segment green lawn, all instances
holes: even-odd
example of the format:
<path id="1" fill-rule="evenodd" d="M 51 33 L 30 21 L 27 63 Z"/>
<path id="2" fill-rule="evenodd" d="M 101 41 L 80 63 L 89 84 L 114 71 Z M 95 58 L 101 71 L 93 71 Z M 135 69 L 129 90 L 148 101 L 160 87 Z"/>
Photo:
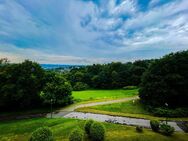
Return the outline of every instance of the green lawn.
<path id="1" fill-rule="evenodd" d="M 100 100 L 115 99 L 129 97 L 134 96 L 138 94 L 138 89 L 130 90 L 125 90 L 119 89 L 117 90 L 93 90 L 77 91 L 73 91 L 72 96 L 73 94 L 74 99 L 77 101 L 85 101 Z"/>
<path id="2" fill-rule="evenodd" d="M 71 119 L 67 119 L 61 118 L 57 119 L 37 118 L 34 119 L 20 120 L 9 121 L 5 122 L 0 122 L 0 141 L 26 141 L 28 140 L 30 136 L 32 131 L 33 131 L 39 127 L 43 126 L 47 126 L 50 127 L 56 140 L 57 141 L 68 141 L 68 138 L 69 134 L 74 128 L 79 127 L 83 129 L 83 128 L 85 121 L 81 120 Z M 134 127 L 127 126 L 123 125 L 119 125 L 107 123 L 105 123 L 105 126 L 107 130 L 106 137 L 106 141 L 160 141 L 187 141 L 188 137 L 188 134 L 176 132 L 172 137 L 167 137 L 158 133 L 154 133 L 154 132 L 148 129 L 144 129 L 144 133 L 137 133 Z M 85 137 L 84 141 L 88 141 L 88 137 Z"/>
<path id="3" fill-rule="evenodd" d="M 112 115 L 119 116 L 131 117 L 138 118 L 152 119 L 161 120 L 166 120 L 166 118 L 164 117 L 158 117 L 154 116 L 145 109 L 144 105 L 142 105 L 139 101 L 139 100 L 134 101 L 136 102 L 131 101 L 119 103 L 110 104 L 106 105 L 102 105 L 98 106 L 87 107 L 76 109 L 76 111 L 85 112 L 95 113 L 102 114 Z M 167 119 L 174 120 L 184 120 L 188 121 L 188 118 L 184 117 L 186 118 L 169 118 Z"/>
<path id="4" fill-rule="evenodd" d="M 145 110 L 144 105 L 143 105 L 138 101 L 140 100 L 137 100 L 133 103 L 132 99 L 131 101 L 119 103 L 105 105 L 99 106 L 95 106 L 91 108 L 93 109 L 105 111 L 116 112 L 123 113 L 138 114 L 143 114 L 150 115 L 150 113 L 149 112 Z"/>

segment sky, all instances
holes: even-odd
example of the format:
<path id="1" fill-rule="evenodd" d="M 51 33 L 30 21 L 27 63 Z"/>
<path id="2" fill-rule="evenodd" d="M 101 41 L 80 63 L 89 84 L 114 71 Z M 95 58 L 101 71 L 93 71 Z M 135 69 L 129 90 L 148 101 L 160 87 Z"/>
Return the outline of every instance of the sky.
<path id="1" fill-rule="evenodd" d="M 0 58 L 7 58 L 14 63 L 21 62 L 26 59 L 30 59 L 39 63 L 56 64 L 83 64 L 104 63 L 120 61 L 125 62 L 143 59 L 159 58 L 166 54 L 173 52 L 180 51 L 188 49 L 188 0 L 0 0 Z"/>

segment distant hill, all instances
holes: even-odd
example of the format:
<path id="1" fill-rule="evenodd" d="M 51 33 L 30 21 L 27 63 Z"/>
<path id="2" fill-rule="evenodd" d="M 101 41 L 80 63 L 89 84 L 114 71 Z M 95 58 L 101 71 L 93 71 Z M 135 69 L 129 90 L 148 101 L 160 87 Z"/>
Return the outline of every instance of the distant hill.
<path id="1" fill-rule="evenodd" d="M 62 69 L 66 70 L 67 69 L 78 68 L 83 66 L 85 65 L 74 65 L 60 64 L 40 64 L 42 68 L 49 70 L 54 69 L 52 70 L 57 69 Z"/>

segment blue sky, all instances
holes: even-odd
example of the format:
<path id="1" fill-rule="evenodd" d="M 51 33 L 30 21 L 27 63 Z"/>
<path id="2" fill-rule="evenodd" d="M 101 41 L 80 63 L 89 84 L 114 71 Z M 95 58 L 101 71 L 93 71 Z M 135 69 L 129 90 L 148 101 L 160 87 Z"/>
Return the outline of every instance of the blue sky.
<path id="1" fill-rule="evenodd" d="M 40 63 L 69 64 L 81 64 L 104 63 L 115 61 L 120 61 L 125 62 L 140 59 L 158 58 L 168 53 L 184 50 L 188 49 L 188 0 L 0 0 L 0 58 L 7 57 L 13 62 L 20 62 L 25 59 L 29 59 Z"/>

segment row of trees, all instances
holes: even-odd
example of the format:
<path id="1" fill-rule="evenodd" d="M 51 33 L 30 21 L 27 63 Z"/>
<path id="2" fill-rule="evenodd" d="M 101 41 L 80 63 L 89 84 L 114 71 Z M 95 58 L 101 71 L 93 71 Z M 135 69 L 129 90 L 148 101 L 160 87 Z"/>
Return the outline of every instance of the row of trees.
<path id="1" fill-rule="evenodd" d="M 18 64 L 9 64 L 7 60 L 8 59 L 1 59 L 0 64 L 0 109 L 3 110 L 11 109 L 30 108 L 40 106 L 43 104 L 47 104 L 51 102 L 51 99 L 53 99 L 53 103 L 57 105 L 65 105 L 72 102 L 71 91 L 72 90 L 70 85 L 66 80 L 61 78 L 62 77 L 56 74 L 57 73 L 47 72 L 42 69 L 40 65 L 36 63 L 26 60 L 25 62 Z"/>
<path id="2" fill-rule="evenodd" d="M 130 62 L 127 63 L 113 62 L 109 64 L 96 64 L 79 68 L 72 69 L 71 71 L 67 72 L 64 74 L 67 79 L 68 80 L 69 80 L 75 91 L 76 90 L 81 90 L 88 87 L 93 88 L 106 89 L 110 89 L 121 88 L 125 86 L 134 85 L 136 86 L 140 84 L 142 75 L 146 70 L 149 67 L 150 63 L 154 61 L 154 60 L 140 60 L 132 63 Z"/>

